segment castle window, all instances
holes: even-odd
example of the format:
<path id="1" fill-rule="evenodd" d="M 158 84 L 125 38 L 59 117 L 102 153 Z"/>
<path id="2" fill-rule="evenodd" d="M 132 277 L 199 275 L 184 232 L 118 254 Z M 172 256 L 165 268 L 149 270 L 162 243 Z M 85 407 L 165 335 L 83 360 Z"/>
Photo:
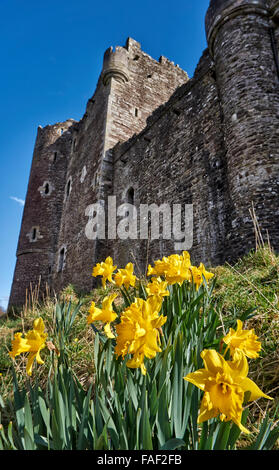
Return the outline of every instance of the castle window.
<path id="1" fill-rule="evenodd" d="M 126 195 L 127 200 L 127 204 L 128 203 L 132 205 L 134 205 L 134 189 L 132 186 L 127 192 L 127 197 Z"/>
<path id="2" fill-rule="evenodd" d="M 138 108 L 135 108 L 135 117 L 138 117 Z"/>
<path id="3" fill-rule="evenodd" d="M 65 258 L 65 249 L 64 247 L 60 250 L 59 254 L 58 267 L 58 272 L 61 272 L 63 270 Z"/>
<path id="4" fill-rule="evenodd" d="M 66 198 L 68 198 L 70 194 L 71 190 L 71 186 L 72 182 L 70 178 L 67 183 L 66 190 Z"/>
<path id="5" fill-rule="evenodd" d="M 57 158 L 57 152 L 54 152 L 53 159 L 53 163 L 55 163 Z"/>
<path id="6" fill-rule="evenodd" d="M 26 235 L 29 240 L 30 243 L 32 243 L 36 242 L 42 238 L 44 237 L 40 234 L 40 231 L 39 226 L 33 226 L 30 230 Z"/>
<path id="7" fill-rule="evenodd" d="M 45 185 L 44 191 L 45 195 L 48 195 L 50 191 L 49 185 L 47 182 Z"/>
<path id="8" fill-rule="evenodd" d="M 178 117 L 180 114 L 180 110 L 176 109 L 178 108 L 173 108 L 173 110 L 172 110 L 174 114 L 176 114 Z"/>

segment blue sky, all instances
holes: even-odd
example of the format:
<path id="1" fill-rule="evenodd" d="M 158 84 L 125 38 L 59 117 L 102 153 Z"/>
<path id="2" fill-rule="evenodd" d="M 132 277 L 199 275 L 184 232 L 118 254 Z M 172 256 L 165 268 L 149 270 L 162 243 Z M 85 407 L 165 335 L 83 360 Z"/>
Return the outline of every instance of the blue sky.
<path id="1" fill-rule="evenodd" d="M 0 195 L 0 219 L 2 228 L 0 232 L 0 305 L 6 307 L 10 291 L 16 259 L 16 251 L 36 134 L 38 125 L 45 125 L 63 121 L 69 118 L 80 120 L 84 114 L 87 101 L 93 94 L 101 70 L 104 51 L 111 46 L 124 46 L 128 36 L 140 42 L 143 50 L 156 59 L 163 55 L 178 64 L 191 76 L 206 45 L 204 26 L 205 13 L 209 5 L 209 0 L 143 0 L 136 2 L 126 0 L 97 2 L 93 0 L 0 0 L 1 11 L 0 22 L 1 62 L 0 87 L 0 170 L 1 174 Z"/>

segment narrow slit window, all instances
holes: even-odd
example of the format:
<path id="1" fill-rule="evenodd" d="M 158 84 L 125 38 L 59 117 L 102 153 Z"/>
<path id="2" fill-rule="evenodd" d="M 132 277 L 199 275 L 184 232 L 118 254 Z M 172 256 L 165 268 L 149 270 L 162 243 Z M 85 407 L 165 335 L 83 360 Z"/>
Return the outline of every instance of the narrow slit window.
<path id="1" fill-rule="evenodd" d="M 59 253 L 59 259 L 58 268 L 58 272 L 61 272 L 63 269 L 65 257 L 65 248 L 62 248 Z"/>
<path id="2" fill-rule="evenodd" d="M 138 117 L 138 108 L 135 108 L 135 117 Z"/>
<path id="3" fill-rule="evenodd" d="M 71 189 L 71 180 L 69 180 L 67 184 L 66 192 L 66 196 L 69 197 Z"/>
<path id="4" fill-rule="evenodd" d="M 37 230 L 35 226 L 32 230 L 32 240 L 35 241 L 37 237 Z"/>
<path id="5" fill-rule="evenodd" d="M 134 188 L 131 187 L 127 192 L 127 202 L 132 205 L 134 205 Z"/>
<path id="6" fill-rule="evenodd" d="M 44 189 L 45 195 L 48 195 L 50 191 L 49 185 L 47 182 L 45 185 L 45 191 Z"/>
<path id="7" fill-rule="evenodd" d="M 53 159 L 53 163 L 55 163 L 57 158 L 57 152 L 54 152 Z"/>

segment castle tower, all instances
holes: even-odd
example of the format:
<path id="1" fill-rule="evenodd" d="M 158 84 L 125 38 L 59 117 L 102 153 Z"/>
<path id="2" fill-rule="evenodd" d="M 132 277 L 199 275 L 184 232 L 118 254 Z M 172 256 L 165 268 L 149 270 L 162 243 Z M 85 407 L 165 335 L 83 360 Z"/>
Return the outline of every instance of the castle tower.
<path id="1" fill-rule="evenodd" d="M 65 122 L 43 128 L 39 125 L 34 151 L 20 233 L 17 250 L 17 259 L 11 293 L 8 306 L 22 306 L 39 285 L 45 290 L 46 284 L 51 288 L 51 284 L 55 253 L 62 209 L 67 165 L 67 156 L 71 142 L 71 130 L 73 126 L 73 119 Z"/>
<path id="2" fill-rule="evenodd" d="M 102 239 L 94 239 L 89 232 L 90 220 L 95 217 L 91 209 L 94 204 L 101 204 L 106 210 L 107 198 L 113 191 L 113 148 L 120 142 L 125 142 L 145 127 L 147 119 L 157 107 L 165 103 L 179 86 L 188 81 L 187 73 L 164 57 L 155 60 L 141 50 L 140 44 L 129 37 L 123 47 L 110 48 L 105 52 L 101 72 L 94 95 L 88 101 L 85 114 L 79 122 L 72 123 L 69 129 L 69 139 L 63 145 L 65 160 L 63 174 L 58 172 L 49 176 L 49 160 L 55 146 L 66 138 L 67 132 L 63 133 L 59 139 L 52 140 L 52 135 L 57 135 L 56 127 L 66 127 L 65 123 L 47 127 L 44 144 L 37 142 L 30 179 L 36 183 L 29 184 L 20 242 L 19 254 L 23 251 L 23 240 L 26 244 L 25 235 L 34 225 L 39 225 L 41 237 L 36 243 L 36 249 L 41 251 L 36 253 L 37 272 L 32 273 L 35 266 L 29 271 L 31 256 L 29 252 L 17 265 L 11 296 L 10 305 L 22 302 L 22 295 L 18 295 L 20 289 L 25 293 L 26 287 L 41 276 L 41 284 L 47 279 L 57 293 L 67 285 L 72 284 L 80 290 L 88 292 L 92 289 L 94 280 L 91 274 L 94 264 L 108 255 L 111 251 L 107 235 Z M 46 179 L 51 181 L 55 176 L 60 183 L 60 190 L 46 198 L 39 198 L 37 188 L 42 186 Z M 50 204 L 51 197 L 55 194 L 53 201 L 57 210 Z M 32 221 L 38 218 L 37 212 L 41 215 L 40 223 Z M 26 279 L 20 288 L 18 287 L 22 279 Z M 24 249 L 33 249 L 34 243 Z M 41 227 L 48 227 L 47 233 Z M 40 174 L 45 175 L 39 179 Z"/>
<path id="3" fill-rule="evenodd" d="M 231 207 L 231 225 L 227 234 L 231 250 L 237 257 L 255 246 L 252 220 L 248 211 L 253 202 L 263 235 L 268 229 L 271 244 L 278 248 L 279 244 L 278 223 L 278 211 L 279 189 L 278 183 L 279 167 L 278 139 L 279 135 L 279 100 L 278 53 L 274 36 L 274 24 L 271 19 L 274 15 L 278 15 L 278 3 L 267 0 L 211 0 L 206 17 L 206 32 L 210 53 L 215 65 L 216 79 L 223 118 L 223 128 L 226 151 L 228 178 L 228 190 Z"/>

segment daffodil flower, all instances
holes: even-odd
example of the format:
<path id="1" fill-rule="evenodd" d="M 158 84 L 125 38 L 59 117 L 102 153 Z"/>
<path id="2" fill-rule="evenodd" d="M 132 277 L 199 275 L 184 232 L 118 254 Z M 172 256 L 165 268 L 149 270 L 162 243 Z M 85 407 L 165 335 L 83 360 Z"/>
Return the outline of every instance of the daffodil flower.
<path id="1" fill-rule="evenodd" d="M 214 274 L 208 271 L 206 271 L 205 267 L 202 262 L 199 267 L 193 266 L 190 269 L 191 272 L 193 277 L 193 282 L 195 283 L 196 287 L 197 291 L 203 282 L 204 282 L 203 277 L 205 278 L 206 282 L 211 279 L 214 275 Z"/>
<path id="2" fill-rule="evenodd" d="M 125 309 L 121 316 L 121 321 L 116 327 L 117 334 L 115 352 L 118 357 L 122 356 L 123 359 L 127 354 L 132 354 L 132 358 L 127 361 L 127 367 L 134 368 L 140 367 L 143 375 L 146 375 L 146 368 L 144 364 L 144 358 L 154 358 L 157 353 L 161 351 L 160 344 L 159 329 L 166 321 L 168 317 L 159 316 L 162 300 L 152 296 L 145 301 L 140 298 L 136 298 L 134 303 Z"/>
<path id="3" fill-rule="evenodd" d="M 117 318 L 117 314 L 113 310 L 112 304 L 118 294 L 112 294 L 112 295 L 105 297 L 102 303 L 102 309 L 96 307 L 95 302 L 92 302 L 89 310 L 89 314 L 87 318 L 87 323 L 90 324 L 96 321 L 101 321 L 105 323 L 104 327 L 104 331 L 108 338 L 113 338 L 115 337 L 111 330 L 110 324 Z"/>
<path id="4" fill-rule="evenodd" d="M 44 333 L 45 327 L 44 323 L 41 317 L 36 319 L 33 324 L 33 330 L 31 330 L 26 334 L 25 338 L 22 337 L 22 333 L 16 333 L 12 342 L 12 351 L 9 352 L 10 357 L 14 359 L 18 354 L 29 352 L 28 359 L 26 368 L 27 370 L 27 374 L 31 377 L 32 371 L 33 363 L 35 359 L 40 364 L 44 363 L 40 356 L 40 352 L 46 345 L 46 340 L 48 334 Z"/>
<path id="5" fill-rule="evenodd" d="M 198 424 L 220 415 L 220 420 L 225 421 L 232 420 L 244 433 L 249 434 L 249 430 L 242 425 L 241 420 L 243 408 L 242 407 L 245 392 L 250 392 L 249 401 L 253 401 L 261 397 L 273 400 L 272 398 L 262 392 L 256 384 L 252 380 L 247 377 L 248 371 L 248 361 L 243 353 L 239 356 L 238 361 L 226 361 L 216 350 L 204 350 L 201 354 L 205 367 L 187 375 L 184 379 L 188 381 L 204 391 L 204 395 L 202 400 L 198 420 Z"/>
<path id="6" fill-rule="evenodd" d="M 136 277 L 133 273 L 134 267 L 132 262 L 128 263 L 124 269 L 119 269 L 115 275 L 114 280 L 117 286 L 121 287 L 123 284 L 127 288 L 130 286 L 134 287 L 137 278 Z"/>
<path id="7" fill-rule="evenodd" d="M 114 272 L 117 267 L 113 265 L 113 261 L 111 257 L 110 256 L 106 258 L 105 262 L 97 263 L 97 264 L 93 269 L 92 276 L 94 277 L 98 276 L 102 276 L 102 286 L 106 288 L 106 281 L 113 283 L 112 276 Z"/>
<path id="8" fill-rule="evenodd" d="M 258 354 L 261 349 L 261 344 L 258 340 L 257 342 L 258 336 L 255 335 L 254 329 L 248 330 L 243 330 L 242 328 L 243 324 L 242 321 L 238 319 L 237 322 L 237 330 L 230 328 L 229 332 L 223 339 L 224 343 L 228 345 L 232 357 L 236 357 L 238 352 L 238 351 L 242 351 L 246 356 L 253 359 L 257 358 L 260 355 Z"/>
<path id="9" fill-rule="evenodd" d="M 169 290 L 167 289 L 167 285 L 168 285 L 167 281 L 163 281 L 160 277 L 155 277 L 153 278 L 152 278 L 150 283 L 147 284 L 146 289 L 148 296 L 156 296 L 160 297 L 169 296 L 170 294 Z"/>
<path id="10" fill-rule="evenodd" d="M 191 277 L 190 266 L 191 268 L 190 256 L 188 252 L 184 251 L 182 255 L 174 254 L 167 257 L 163 257 L 162 260 L 156 260 L 154 263 L 154 267 L 148 266 L 147 275 L 162 276 L 169 285 L 177 283 L 181 285 L 185 280 L 191 281 Z"/>

